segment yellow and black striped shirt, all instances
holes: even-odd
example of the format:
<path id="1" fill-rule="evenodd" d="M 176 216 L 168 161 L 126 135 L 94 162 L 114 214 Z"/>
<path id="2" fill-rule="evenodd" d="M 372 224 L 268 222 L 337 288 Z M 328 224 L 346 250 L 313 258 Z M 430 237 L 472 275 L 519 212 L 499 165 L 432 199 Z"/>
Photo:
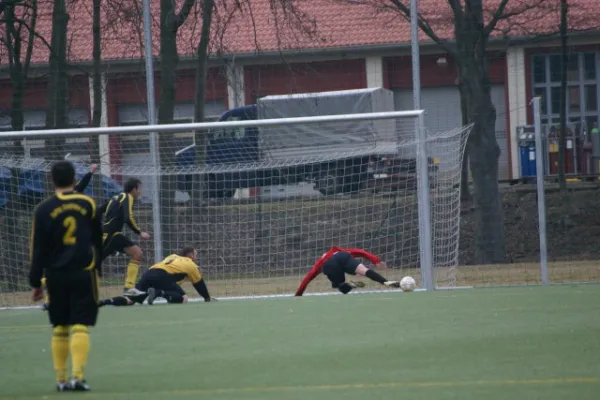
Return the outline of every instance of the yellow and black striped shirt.
<path id="1" fill-rule="evenodd" d="M 103 231 L 105 234 L 112 235 L 119 232 L 122 232 L 124 224 L 128 225 L 132 231 L 139 235 L 141 231 L 135 220 L 133 209 L 134 199 L 132 195 L 127 193 L 122 193 L 115 196 L 108 202 L 104 216 L 104 220 Z"/>

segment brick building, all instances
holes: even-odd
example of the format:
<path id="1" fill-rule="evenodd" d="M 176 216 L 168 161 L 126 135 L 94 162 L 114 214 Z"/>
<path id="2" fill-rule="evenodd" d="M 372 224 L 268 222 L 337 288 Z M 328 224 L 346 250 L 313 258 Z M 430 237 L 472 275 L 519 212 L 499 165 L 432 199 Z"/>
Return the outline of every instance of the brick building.
<path id="1" fill-rule="evenodd" d="M 317 19 L 318 37 L 283 40 L 275 31 L 267 0 L 252 1 L 255 13 L 252 24 L 241 16 L 234 19 L 217 44 L 223 48 L 220 55 L 212 57 L 207 82 L 206 115 L 215 117 L 230 108 L 252 103 L 263 95 L 362 88 L 382 86 L 394 91 L 396 110 L 412 109 L 412 92 L 409 24 L 397 17 L 391 26 L 381 23 L 382 19 L 364 6 L 349 6 L 327 0 L 313 0 L 305 11 Z M 524 15 L 520 19 L 533 21 L 527 31 L 511 31 L 510 36 L 520 38 L 508 46 L 505 40 L 492 38 L 489 49 L 493 101 L 497 109 L 496 135 L 501 148 L 500 180 L 519 176 L 516 126 L 533 122 L 529 102 L 534 94 L 543 94 L 543 122 L 554 122 L 558 116 L 558 40 L 552 39 L 530 41 L 528 36 L 547 33 L 557 26 L 558 13 L 551 13 L 541 18 Z M 104 29 L 102 125 L 108 126 L 146 123 L 146 93 L 141 50 L 131 21 L 124 20 L 119 35 Z M 571 24 L 583 32 L 572 35 L 569 41 L 570 48 L 568 117 L 570 121 L 585 121 L 590 127 L 600 116 L 600 28 L 593 22 L 598 12 L 593 0 L 572 0 L 571 5 Z M 451 59 L 421 33 L 421 63 L 422 105 L 426 112 L 426 126 L 433 130 L 450 129 L 462 125 L 455 67 Z M 90 78 L 79 71 L 91 69 L 91 17 L 83 5 L 75 4 L 70 12 L 73 42 L 70 48 L 70 61 L 79 67 L 73 69 L 69 84 L 69 118 L 73 126 L 87 126 L 91 119 L 92 87 Z M 179 47 L 181 58 L 178 73 L 175 114 L 177 122 L 192 121 L 194 91 L 193 38 L 200 35 L 194 24 L 183 24 Z M 24 103 L 26 126 L 31 129 L 44 127 L 47 50 L 38 45 Z M 101 142 L 101 153 L 112 162 L 133 163 L 141 157 L 147 157 L 148 149 L 116 137 Z M 2 48 L 0 52 L 0 129 L 5 130 L 10 128 L 11 87 Z M 422 14 L 448 6 L 446 0 L 421 0 Z M 441 38 L 452 38 L 451 23 L 434 27 Z M 42 36 L 50 37 L 49 24 L 40 24 Z M 158 27 L 154 25 L 155 46 L 158 47 Z M 157 70 L 155 82 L 158 88 L 161 72 Z"/>

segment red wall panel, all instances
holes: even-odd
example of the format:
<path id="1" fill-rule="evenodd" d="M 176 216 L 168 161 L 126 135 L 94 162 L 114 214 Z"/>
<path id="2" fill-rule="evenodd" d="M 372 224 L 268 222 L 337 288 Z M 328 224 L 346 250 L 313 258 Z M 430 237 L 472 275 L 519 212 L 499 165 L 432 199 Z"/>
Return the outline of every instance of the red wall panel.
<path id="1" fill-rule="evenodd" d="M 318 62 L 274 64 L 269 65 L 249 66 L 245 67 L 244 76 L 246 99 L 246 104 L 253 104 L 257 97 L 268 95 L 302 93 L 366 88 L 365 59 L 354 59 L 352 60 L 341 60 Z"/>
<path id="2" fill-rule="evenodd" d="M 117 74 L 109 78 L 109 94 L 107 98 L 109 103 L 114 103 L 118 104 L 127 103 L 146 103 L 146 80 L 144 75 L 140 73 Z M 207 100 L 226 99 L 227 95 L 226 77 L 222 68 L 211 68 L 207 74 L 206 93 Z M 194 100 L 195 88 L 195 71 L 191 70 L 183 70 L 178 72 L 177 76 L 176 99 L 177 102 L 190 102 Z M 160 78 L 158 72 L 154 80 L 155 88 L 155 100 L 159 102 L 160 86 Z"/>
<path id="3" fill-rule="evenodd" d="M 28 79 L 25 91 L 23 109 L 46 109 L 46 97 L 47 79 Z M 69 104 L 70 107 L 89 108 L 89 85 L 87 76 L 74 76 L 69 78 L 68 88 Z M 8 110 L 12 108 L 13 87 L 10 81 L 5 80 L 0 83 L 0 109 L 4 110 Z"/>
<path id="4" fill-rule="evenodd" d="M 421 83 L 422 87 L 456 86 L 457 69 L 455 62 L 448 56 L 444 56 L 448 63 L 444 66 L 438 65 L 437 60 L 443 55 L 426 55 L 421 57 L 420 61 Z M 388 78 L 384 80 L 389 85 L 388 88 L 412 88 L 412 64 L 410 56 L 401 56 L 397 57 L 389 57 L 384 60 L 385 70 Z M 492 84 L 501 84 L 505 83 L 506 75 L 506 63 L 504 54 L 500 55 L 490 55 L 489 71 Z"/>

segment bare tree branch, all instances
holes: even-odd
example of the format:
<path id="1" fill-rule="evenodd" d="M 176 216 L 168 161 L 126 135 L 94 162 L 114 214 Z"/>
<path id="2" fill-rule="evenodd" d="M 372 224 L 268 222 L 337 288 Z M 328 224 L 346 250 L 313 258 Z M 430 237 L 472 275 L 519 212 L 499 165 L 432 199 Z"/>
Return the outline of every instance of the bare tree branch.
<path id="1" fill-rule="evenodd" d="M 49 50 L 53 49 L 52 48 L 50 44 L 40 33 L 35 30 L 35 26 L 22 19 L 17 19 L 18 22 L 27 28 L 31 35 L 32 34 L 37 38 L 41 40 L 45 47 Z M 30 41 L 33 42 L 33 40 Z"/>
<path id="2" fill-rule="evenodd" d="M 487 11 L 491 14 L 491 18 L 485 27 L 482 33 L 484 36 L 489 37 L 493 31 L 497 29 L 497 26 L 500 21 L 509 21 L 517 17 L 522 16 L 531 11 L 542 12 L 544 16 L 550 13 L 555 12 L 556 8 L 552 2 L 548 0 L 531 0 L 521 3 L 517 6 L 507 9 L 508 5 L 514 3 L 509 3 L 509 0 L 502 0 L 495 10 L 491 11 Z"/>
<path id="3" fill-rule="evenodd" d="M 463 15 L 463 11 L 462 6 L 460 2 L 460 0 L 448 0 L 450 7 L 452 8 L 455 20 L 458 19 L 462 19 Z"/>
<path id="4" fill-rule="evenodd" d="M 26 57 L 24 65 L 24 69 L 23 73 L 24 77 L 28 77 L 29 68 L 31 63 L 31 59 L 33 54 L 33 49 L 34 43 L 33 36 L 32 32 L 35 32 L 37 20 L 38 10 L 37 4 L 37 0 L 32 0 L 32 8 L 31 25 L 29 29 L 29 38 L 27 47 L 26 52 Z"/>
<path id="5" fill-rule="evenodd" d="M 432 40 L 450 54 L 457 55 L 456 49 L 448 40 L 440 38 L 435 32 L 433 28 L 427 20 L 419 13 L 418 18 L 418 24 L 421 30 Z M 399 0 L 389 0 L 404 16 L 407 21 L 410 21 L 410 17 L 411 11 L 409 7 Z M 460 10 L 460 3 L 458 7 Z M 462 14 L 462 8 L 461 11 Z"/>
<path id="6" fill-rule="evenodd" d="M 188 17 L 194 6 L 196 2 L 196 0 L 186 0 L 182 7 L 180 11 L 176 16 L 175 20 L 176 28 L 177 28 L 181 27 Z"/>
<path id="7" fill-rule="evenodd" d="M 484 36 L 488 37 L 495 28 L 499 20 L 503 18 L 506 7 L 508 3 L 508 0 L 502 0 L 493 14 L 491 19 L 489 23 L 485 27 L 482 33 Z"/>

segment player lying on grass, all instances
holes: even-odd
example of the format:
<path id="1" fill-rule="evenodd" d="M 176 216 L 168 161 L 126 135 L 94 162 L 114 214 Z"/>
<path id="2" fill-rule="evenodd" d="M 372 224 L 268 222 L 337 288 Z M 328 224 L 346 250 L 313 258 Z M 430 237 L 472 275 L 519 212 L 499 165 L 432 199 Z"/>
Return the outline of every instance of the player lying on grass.
<path id="1" fill-rule="evenodd" d="M 360 282 L 346 281 L 344 274 L 365 276 L 370 279 L 383 285 L 390 287 L 399 287 L 399 281 L 390 281 L 371 269 L 368 268 L 354 257 L 362 257 L 372 262 L 376 268 L 384 269 L 388 266 L 375 255 L 361 249 L 346 249 L 337 247 L 333 247 L 322 256 L 314 265 L 304 278 L 294 296 L 302 296 L 308 285 L 312 281 L 321 273 L 325 274 L 331 283 L 333 288 L 338 289 L 341 293 L 346 294 L 355 288 L 364 287 L 364 283 Z"/>
<path id="2" fill-rule="evenodd" d="M 123 295 L 103 300 L 99 303 L 100 307 L 107 305 L 122 306 L 128 306 L 137 303 L 142 304 L 147 297 L 149 306 L 153 304 L 156 298 L 162 298 L 166 299 L 168 303 L 186 303 L 188 299 L 187 295 L 180 285 L 185 279 L 189 280 L 197 291 L 207 302 L 215 299 L 211 298 L 204 280 L 201 275 L 197 262 L 197 251 L 192 247 L 185 247 L 178 254 L 174 254 L 169 256 L 159 263 L 154 265 L 144 273 L 136 285 L 136 289 L 141 293 L 133 295 Z"/>

